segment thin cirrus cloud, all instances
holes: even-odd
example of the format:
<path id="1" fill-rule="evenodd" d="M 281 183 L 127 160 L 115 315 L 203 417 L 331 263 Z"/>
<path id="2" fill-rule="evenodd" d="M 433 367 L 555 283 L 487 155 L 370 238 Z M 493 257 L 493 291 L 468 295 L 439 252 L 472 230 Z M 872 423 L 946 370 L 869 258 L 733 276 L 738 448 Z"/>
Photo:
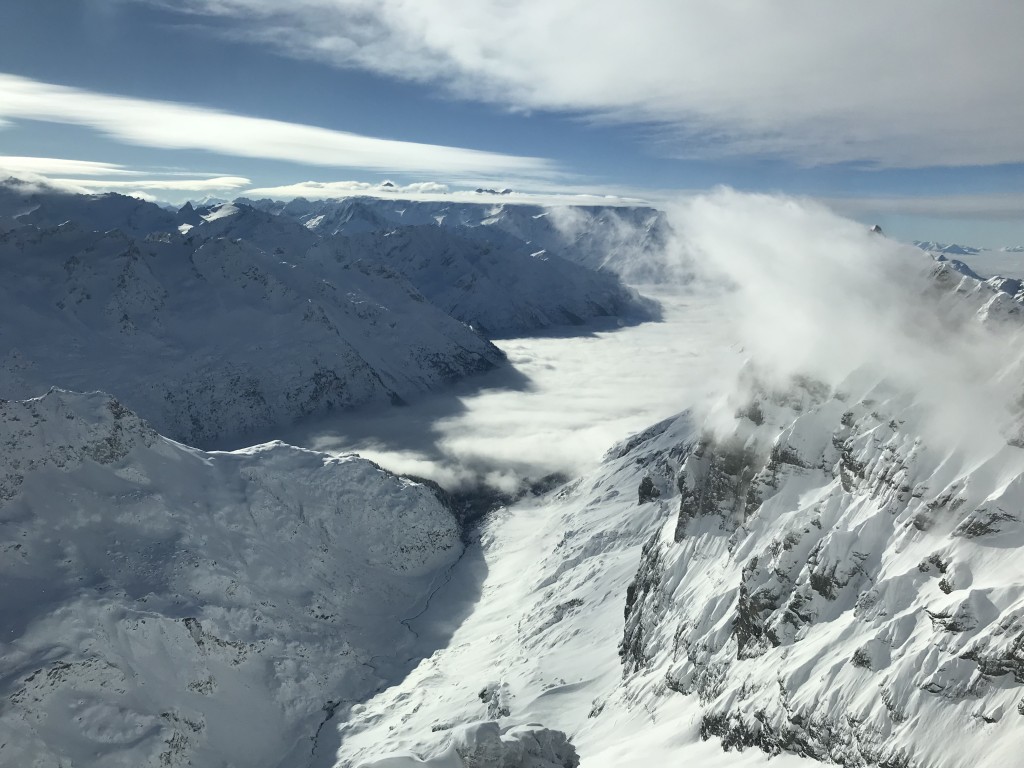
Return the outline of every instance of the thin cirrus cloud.
<path id="1" fill-rule="evenodd" d="M 54 183 L 61 186 L 77 186 L 89 191 L 112 191 L 127 190 L 199 192 L 229 191 L 243 188 L 251 183 L 250 179 L 243 177 L 213 177 L 200 179 L 141 179 L 130 181 L 114 181 L 102 179 L 75 179 L 53 178 Z"/>
<path id="2" fill-rule="evenodd" d="M 397 170 L 459 177 L 470 175 L 521 177 L 551 177 L 558 172 L 547 159 L 503 154 L 456 147 L 384 139 L 319 127 L 241 115 L 180 103 L 122 97 L 46 83 L 14 75 L 0 74 L 0 120 L 34 120 L 86 126 L 121 142 L 161 149 L 202 150 L 229 156 L 280 160 L 313 166 L 347 167 L 378 171 Z"/>
<path id="3" fill-rule="evenodd" d="M 851 198 L 823 198 L 822 202 L 842 214 L 853 216 L 896 214 L 942 218 L 987 219 L 1020 220 L 1024 206 L 1024 193 L 988 193 L 955 195 L 902 197 L 884 196 Z"/>
<path id="4" fill-rule="evenodd" d="M 119 191 L 151 199 L 154 192 L 227 192 L 240 189 L 252 183 L 247 177 L 199 174 L 177 171 L 163 171 L 153 176 L 142 170 L 132 169 L 116 163 L 59 158 L 20 156 L 0 156 L 0 178 L 15 177 L 25 182 L 74 193 L 87 193 L 105 191 Z"/>
<path id="5" fill-rule="evenodd" d="M 286 55 L 367 70 L 390 77 L 440 84 L 459 97 L 503 104 L 515 109 L 569 111 L 599 118 L 662 125 L 663 150 L 680 156 L 771 155 L 810 165 L 852 162 L 878 167 L 970 166 L 1024 162 L 1024 108 L 1019 79 L 1024 63 L 1019 35 L 1024 26 L 1024 4 L 1002 0 L 861 0 L 857 2 L 786 0 L 772 2 L 683 0 L 518 0 L 389 0 L 297 0 L 284 4 L 271 0 L 140 0 L 180 12 L 231 20 L 216 27 L 230 35 L 273 47 Z"/>
<path id="6" fill-rule="evenodd" d="M 72 159 L 19 156 L 0 156 L 0 172 L 14 175 L 25 174 L 77 176 L 139 176 L 141 172 L 126 168 L 120 164 Z"/>

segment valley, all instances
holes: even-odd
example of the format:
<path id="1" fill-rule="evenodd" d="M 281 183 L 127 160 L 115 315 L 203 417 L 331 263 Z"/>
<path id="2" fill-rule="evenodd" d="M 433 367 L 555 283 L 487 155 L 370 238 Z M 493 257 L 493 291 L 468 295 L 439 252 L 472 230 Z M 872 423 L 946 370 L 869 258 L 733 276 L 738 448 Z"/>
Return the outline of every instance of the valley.
<path id="1" fill-rule="evenodd" d="M 114 196 L 29 195 L 15 185 L 4 198 L 7 227 L 0 240 L 8 334 L 0 379 L 10 397 L 0 407 L 0 522 L 5 625 L 0 647 L 0 761 L 20 765 L 215 765 L 398 768 L 552 768 L 693 763 L 703 767 L 836 764 L 849 768 L 969 768 L 979 752 L 1012 761 L 1020 723 L 1023 574 L 1020 564 L 1024 416 L 1019 399 L 1022 296 L 1014 279 L 983 278 L 961 261 L 888 240 L 822 210 L 722 191 L 674 215 L 680 236 L 652 235 L 650 214 L 587 209 L 574 218 L 583 234 L 543 228 L 535 210 L 459 208 L 456 238 L 443 228 L 365 229 L 383 203 L 334 210 L 336 226 L 362 222 L 359 241 L 241 202 L 172 211 Z M 491 339 L 444 303 L 461 292 L 514 323 Z M 632 215 L 638 247 L 582 258 L 613 216 L 617 232 Z M 574 262 L 513 239 L 528 227 L 575 244 Z M 663 279 L 633 286 L 589 261 Z M 508 269 L 526 254 L 535 276 L 508 288 Z M 573 294 L 591 307 L 592 317 L 576 315 Z M 944 723 L 943 739 L 919 723 Z"/>

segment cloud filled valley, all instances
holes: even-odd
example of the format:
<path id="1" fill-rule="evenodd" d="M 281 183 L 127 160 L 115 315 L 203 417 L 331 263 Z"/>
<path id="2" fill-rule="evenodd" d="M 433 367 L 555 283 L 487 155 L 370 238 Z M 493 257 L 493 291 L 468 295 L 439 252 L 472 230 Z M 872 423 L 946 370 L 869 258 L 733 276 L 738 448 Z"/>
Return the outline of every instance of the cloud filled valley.
<path id="1" fill-rule="evenodd" d="M 1013 262 L 1012 253 L 943 254 L 900 243 L 807 199 L 716 190 L 664 206 L 578 206 L 351 197 L 334 200 L 254 200 L 170 209 L 119 195 L 78 195 L 11 183 L 0 188 L 0 441 L 0 572 L 8 585 L 0 650 L 0 764 L 543 768 L 673 764 L 949 768 L 1012 763 L 1024 720 L 1024 575 L 1015 553 L 1024 543 L 1024 420 L 1021 416 L 1021 281 L 987 271 Z"/>

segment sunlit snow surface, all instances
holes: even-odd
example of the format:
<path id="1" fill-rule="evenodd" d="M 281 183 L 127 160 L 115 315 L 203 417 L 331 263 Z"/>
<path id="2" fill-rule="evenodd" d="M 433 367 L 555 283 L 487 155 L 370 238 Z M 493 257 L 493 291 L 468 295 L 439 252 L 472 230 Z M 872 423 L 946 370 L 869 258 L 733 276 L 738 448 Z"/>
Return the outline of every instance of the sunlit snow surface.
<path id="1" fill-rule="evenodd" d="M 489 479 L 541 473 L 556 468 L 584 476 L 552 497 L 530 499 L 501 510 L 484 523 L 479 540 L 454 571 L 448 587 L 433 598 L 439 613 L 448 596 L 462 602 L 467 584 L 481 584 L 477 604 L 444 647 L 423 661 L 405 680 L 359 707 L 334 734 L 339 751 L 332 761 L 324 738 L 321 765 L 418 766 L 461 766 L 446 737 L 461 724 L 498 719 L 503 727 L 534 722 L 568 733 L 586 766 L 761 766 L 769 763 L 762 752 L 723 753 L 717 740 L 702 742 L 698 732 L 702 708 L 695 697 L 669 696 L 655 710 L 621 691 L 622 667 L 618 654 L 625 591 L 637 568 L 643 542 L 671 516 L 669 504 L 637 505 L 636 486 L 643 471 L 630 456 L 597 466 L 610 445 L 656 421 L 715 396 L 713 385 L 735 375 L 741 358 L 716 297 L 664 292 L 655 295 L 666 308 L 664 323 L 598 332 L 584 339 L 542 338 L 511 340 L 501 345 L 531 384 L 523 389 L 486 389 L 461 396 L 462 410 L 449 416 L 430 406 L 409 409 L 397 429 L 426 431 L 425 447 L 415 454 L 364 441 L 358 433 L 320 435 L 315 441 L 320 448 L 354 449 L 389 466 L 443 474 L 445 463 L 474 468 Z M 360 424 L 368 435 L 389 428 L 392 414 Z M 808 766 L 812 762 L 785 755 L 772 759 L 772 766 Z M 678 440 L 691 434 L 696 426 L 684 418 L 671 435 Z M 430 628 L 431 612 L 410 625 L 419 632 Z"/>
<path id="2" fill-rule="evenodd" d="M 480 388 L 460 394 L 457 409 L 441 399 L 385 413 L 326 429 L 323 421 L 287 439 L 332 451 L 354 450 L 392 469 L 428 475 L 445 482 L 481 480 L 507 486 L 554 470 L 585 477 L 567 492 L 504 509 L 485 523 L 480 540 L 454 571 L 448 587 L 433 598 L 436 612 L 445 616 L 444 600 L 465 601 L 466 584 L 481 584 L 475 608 L 442 649 L 420 664 L 407 679 L 357 709 L 333 736 L 340 751 L 332 761 L 325 736 L 319 765 L 353 765 L 389 756 L 381 766 L 459 765 L 445 737 L 460 724 L 498 718 L 504 728 L 517 723 L 537 723 L 569 733 L 586 766 L 662 765 L 686 760 L 701 766 L 757 766 L 767 764 L 767 756 L 756 752 L 724 754 L 717 740 L 702 743 L 698 734 L 701 710 L 697 701 L 675 695 L 655 712 L 608 698 L 623 675 L 617 649 L 622 636 L 623 595 L 635 572 L 644 540 L 668 518 L 668 506 L 637 508 L 635 467 L 594 470 L 612 444 L 690 406 L 704 404 L 721 394 L 715 387 L 734 378 L 743 358 L 719 296 L 645 287 L 642 292 L 661 301 L 666 320 L 623 329 L 596 330 L 584 338 L 545 337 L 507 340 L 499 344 L 527 382 L 492 377 Z M 783 755 L 771 761 L 773 766 L 808 765 L 809 761 Z M 411 625 L 417 631 L 433 630 L 430 611 Z M 417 450 L 393 447 L 411 439 Z M 608 703 L 600 717 L 587 717 Z M 507 705 L 510 717 L 499 717 Z"/>

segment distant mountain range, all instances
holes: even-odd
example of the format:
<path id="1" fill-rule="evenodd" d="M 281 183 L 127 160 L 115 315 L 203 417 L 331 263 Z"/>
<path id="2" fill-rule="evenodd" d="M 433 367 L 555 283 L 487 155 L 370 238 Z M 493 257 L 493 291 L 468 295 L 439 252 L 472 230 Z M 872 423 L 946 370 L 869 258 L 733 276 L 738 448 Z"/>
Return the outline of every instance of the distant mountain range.
<path id="1" fill-rule="evenodd" d="M 505 357 L 485 336 L 525 334 L 558 325 L 578 325 L 598 316 L 629 323 L 658 318 L 658 306 L 622 284 L 617 276 L 540 249 L 497 227 L 441 227 L 423 212 L 411 225 L 396 226 L 389 204 L 356 201 L 312 215 L 300 202 L 254 207 L 240 201 L 197 208 L 189 204 L 174 212 L 122 195 L 72 195 L 0 184 L 0 321 L 7 337 L 0 351 L 0 393 L 24 399 L 56 385 L 77 390 L 113 391 L 165 434 L 192 444 L 215 445 L 317 413 L 371 404 L 402 402 L 466 376 L 502 365 Z M 479 218 L 488 206 L 463 206 Z M 565 251 L 582 260 L 579 244 Z M 650 213 L 633 212 L 638 223 Z"/>

